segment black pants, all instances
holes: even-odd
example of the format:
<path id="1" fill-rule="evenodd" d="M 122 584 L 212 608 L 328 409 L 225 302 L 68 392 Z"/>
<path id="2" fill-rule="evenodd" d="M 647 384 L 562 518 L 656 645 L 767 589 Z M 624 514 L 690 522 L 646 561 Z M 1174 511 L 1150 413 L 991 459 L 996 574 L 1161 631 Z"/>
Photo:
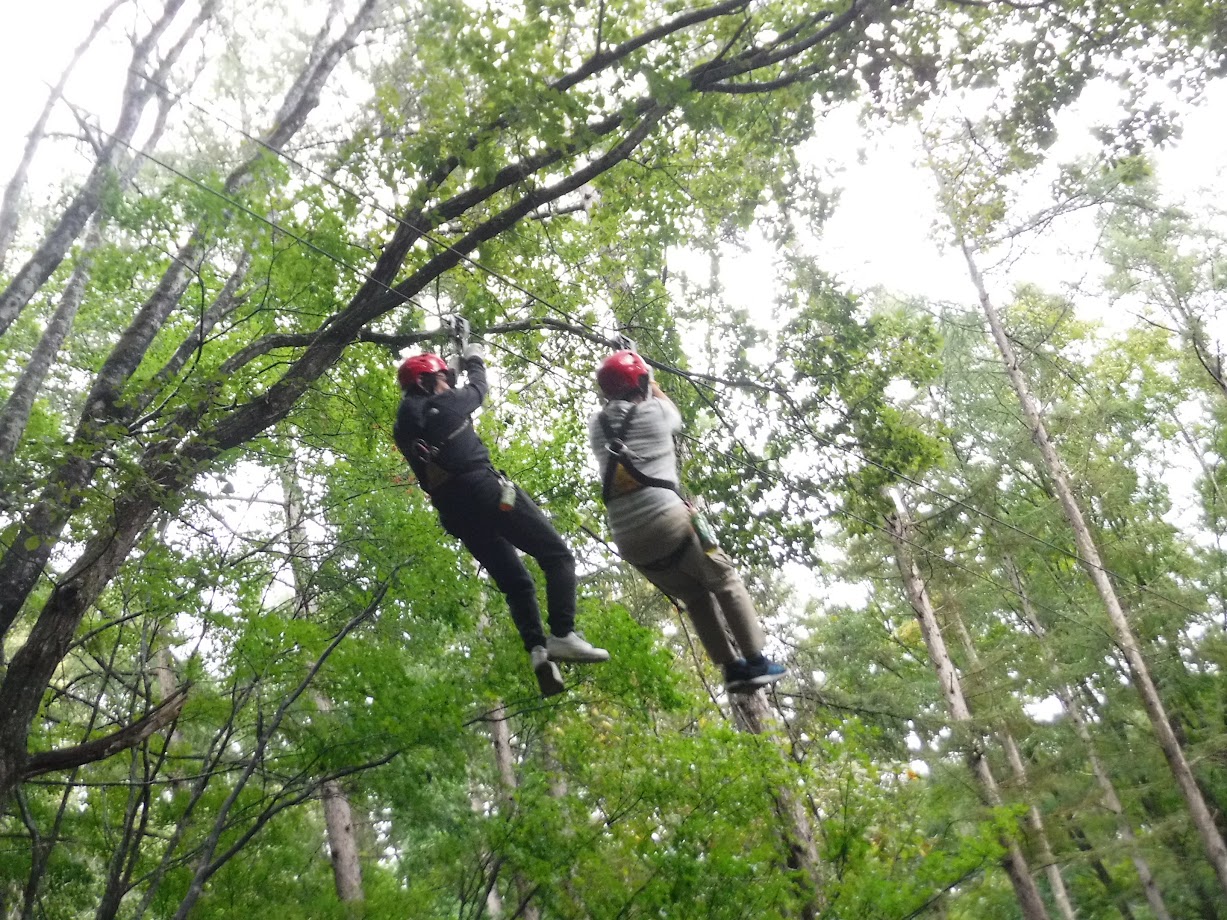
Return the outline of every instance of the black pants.
<path id="1" fill-rule="evenodd" d="M 500 481 L 494 470 L 478 470 L 453 478 L 431 496 L 445 531 L 460 539 L 476 560 L 485 568 L 507 600 L 513 620 L 527 649 L 545 645 L 545 640 L 534 581 L 517 553 L 517 549 L 535 558 L 545 575 L 549 628 L 555 636 L 565 635 L 574 629 L 577 585 L 574 556 L 546 517 L 524 491 L 516 487 L 517 497 L 510 511 L 499 511 Z"/>

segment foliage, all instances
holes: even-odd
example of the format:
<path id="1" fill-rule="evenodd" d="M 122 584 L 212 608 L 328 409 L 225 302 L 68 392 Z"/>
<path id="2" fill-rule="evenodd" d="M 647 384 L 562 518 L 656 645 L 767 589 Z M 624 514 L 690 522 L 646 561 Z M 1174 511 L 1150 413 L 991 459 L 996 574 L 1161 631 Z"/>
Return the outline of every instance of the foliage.
<path id="1" fill-rule="evenodd" d="M 1216 890 L 1085 583 L 1029 440 L 975 318 L 884 291 L 850 292 L 803 243 L 837 197 L 803 152 L 834 107 L 867 101 L 894 117 L 986 80 L 1007 87 L 992 132 L 1003 145 L 963 164 L 962 236 L 1000 239 L 1019 208 L 1018 178 L 1043 162 L 1056 115 L 1098 72 L 1141 52 L 1194 90 L 1220 61 L 1222 17 L 1199 5 L 722 3 L 406 2 L 206 4 L 190 26 L 173 4 L 135 2 L 137 39 L 121 107 L 134 132 L 155 94 L 168 99 L 168 132 L 130 181 L 119 178 L 127 142 L 95 136 L 96 174 L 55 191 L 60 213 L 22 215 L 47 249 L 21 253 L 0 291 L 0 393 L 12 394 L 60 301 L 81 278 L 81 307 L 1 465 L 0 906 L 15 917 L 168 917 L 568 917 L 1008 917 L 1017 909 L 999 864 L 1029 805 L 1042 810 L 1083 917 L 1107 917 L 1139 900 L 1131 856 L 1087 777 L 1088 748 L 1067 718 L 1038 721 L 1034 704 L 1074 687 L 1138 840 L 1177 916 L 1206 912 Z M 1203 335 L 1221 285 L 1218 242 L 1170 210 L 1143 220 L 1155 192 L 1137 146 L 1171 126 L 1158 115 L 1122 138 L 1108 171 L 1077 164 L 1060 173 L 1061 201 L 1102 204 L 1115 292 L 1139 285 L 1179 327 L 1112 334 L 1074 318 L 1079 304 L 1038 287 L 1017 289 L 1006 316 L 1026 373 L 1060 442 L 1207 793 L 1222 810 L 1223 551 L 1197 538 L 1223 533 L 1222 390 L 1217 347 Z M 586 438 L 593 366 L 620 333 L 635 339 L 686 416 L 685 477 L 742 567 L 791 672 L 760 731 L 737 714 L 677 611 L 609 553 Z M 491 352 L 494 389 L 475 423 L 499 465 L 541 503 L 581 560 L 580 627 L 616 661 L 567 669 L 568 695 L 541 701 L 501 597 L 442 528 L 391 441 L 395 362 L 406 349 L 442 348 L 438 318 L 462 310 Z M 975 706 L 975 724 L 952 727 L 882 526 L 890 487 L 903 490 L 924 515 L 914 546 L 947 630 L 961 621 L 971 644 L 954 652 Z M 775 245 L 773 324 L 726 305 L 718 263 L 753 230 Z M 983 755 L 1004 775 L 1000 735 L 1017 733 L 1033 772 L 990 808 L 970 790 L 966 759 Z M 319 804 L 340 797 L 351 807 L 363 900 L 341 904 L 329 859 L 340 839 Z M 817 580 L 869 584 L 867 605 L 830 603 L 799 617 L 778 569 L 789 562 Z M 1168 448 L 1179 434 L 1198 452 L 1202 522 L 1175 521 Z M 682 246 L 712 259 L 711 283 L 675 278 L 668 260 Z M 96 212 L 104 233 L 88 253 L 72 216 Z M 167 717 L 98 758 L 87 745 Z M 1025 626 L 1024 593 L 1048 638 Z"/>

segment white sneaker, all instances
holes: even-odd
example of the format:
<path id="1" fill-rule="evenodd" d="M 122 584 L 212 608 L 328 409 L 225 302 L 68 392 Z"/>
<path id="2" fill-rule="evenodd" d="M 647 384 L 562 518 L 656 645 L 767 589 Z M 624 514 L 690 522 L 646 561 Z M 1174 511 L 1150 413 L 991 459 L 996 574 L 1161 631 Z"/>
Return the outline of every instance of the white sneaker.
<path id="1" fill-rule="evenodd" d="M 546 647 L 538 646 L 532 649 L 530 653 L 532 665 L 543 697 L 547 697 L 561 693 L 565 688 L 559 668 L 550 659 Z"/>
<path id="2" fill-rule="evenodd" d="M 547 648 L 550 659 L 575 662 L 607 662 L 610 657 L 608 651 L 593 646 L 573 631 L 561 637 L 550 635 L 547 639 Z"/>

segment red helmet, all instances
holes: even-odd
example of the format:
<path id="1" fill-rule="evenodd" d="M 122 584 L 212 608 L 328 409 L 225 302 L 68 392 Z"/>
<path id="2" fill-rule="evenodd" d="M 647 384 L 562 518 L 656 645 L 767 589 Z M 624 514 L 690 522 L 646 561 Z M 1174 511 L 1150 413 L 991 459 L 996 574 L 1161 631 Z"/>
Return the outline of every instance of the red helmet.
<path id="1" fill-rule="evenodd" d="M 447 373 L 448 365 L 437 355 L 429 353 L 409 356 L 400 366 L 398 370 L 398 379 L 401 387 L 406 389 L 415 387 L 425 390 L 433 391 L 433 387 L 422 387 L 421 378 L 428 374 Z"/>
<path id="2" fill-rule="evenodd" d="M 636 352 L 629 350 L 618 350 L 602 361 L 597 371 L 598 386 L 607 398 L 614 399 L 637 393 L 647 393 L 650 372 L 646 363 Z"/>

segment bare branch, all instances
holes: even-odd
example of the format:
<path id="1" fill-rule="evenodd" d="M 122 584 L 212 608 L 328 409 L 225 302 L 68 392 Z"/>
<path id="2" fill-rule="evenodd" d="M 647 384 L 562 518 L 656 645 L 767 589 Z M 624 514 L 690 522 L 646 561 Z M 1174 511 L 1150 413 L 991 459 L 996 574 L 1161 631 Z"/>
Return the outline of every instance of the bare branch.
<path id="1" fill-rule="evenodd" d="M 69 769 L 104 759 L 126 749 L 136 746 L 152 735 L 166 727 L 178 717 L 187 698 L 189 686 L 185 685 L 139 720 L 107 736 L 70 747 L 33 755 L 27 761 L 21 773 L 23 779 L 58 770 Z"/>

